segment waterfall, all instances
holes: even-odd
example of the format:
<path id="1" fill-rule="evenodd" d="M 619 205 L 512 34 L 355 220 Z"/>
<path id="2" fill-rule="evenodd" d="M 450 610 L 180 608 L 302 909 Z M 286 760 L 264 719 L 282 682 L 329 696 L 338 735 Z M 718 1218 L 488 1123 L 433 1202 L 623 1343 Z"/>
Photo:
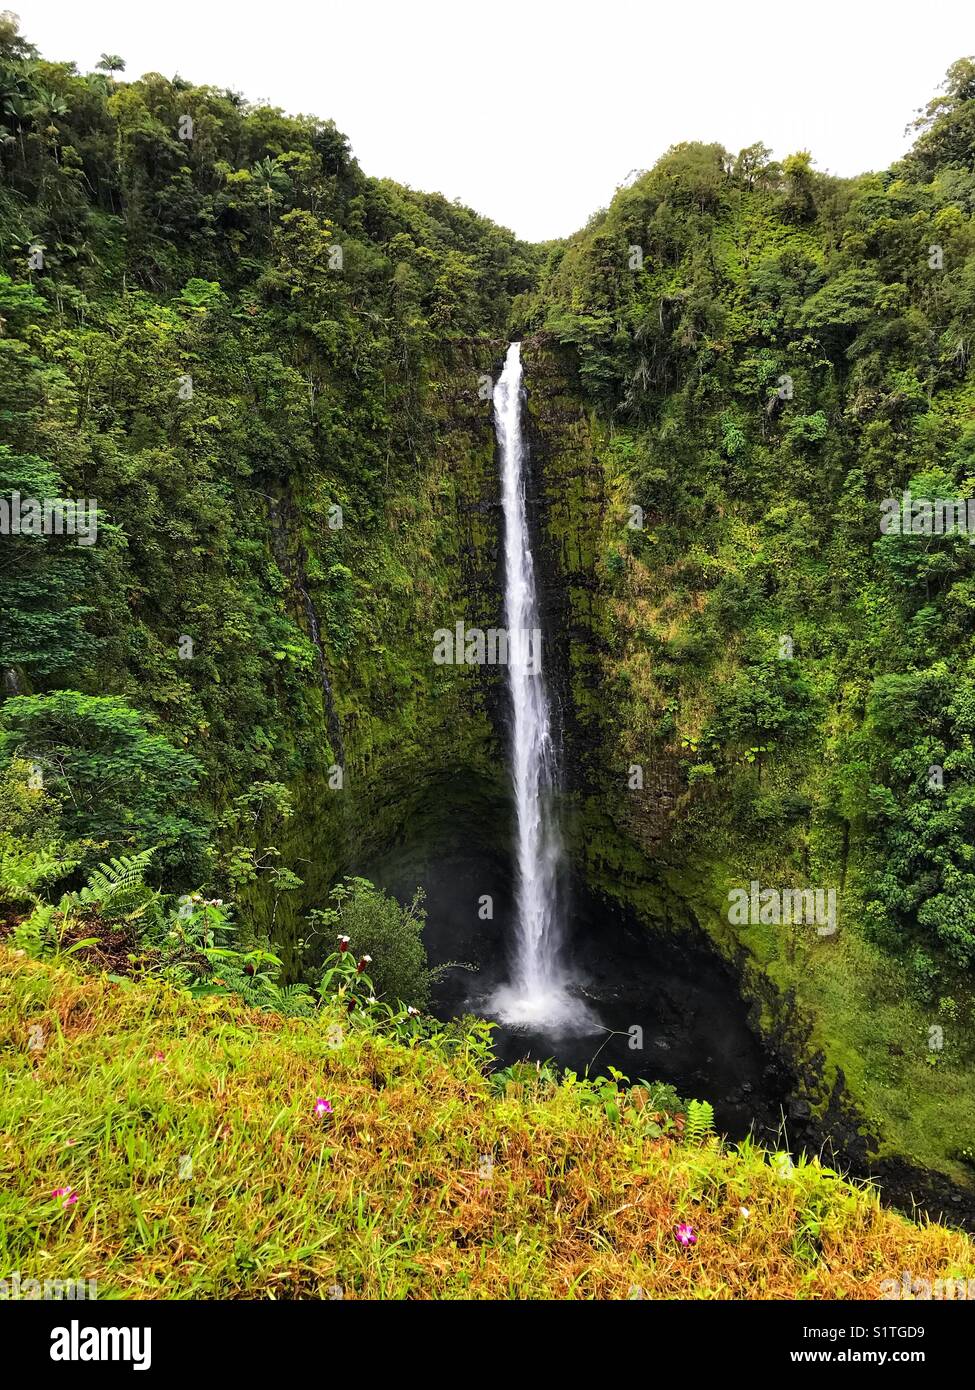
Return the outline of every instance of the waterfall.
<path id="1" fill-rule="evenodd" d="M 504 368 L 493 394 L 495 426 L 501 460 L 505 566 L 505 619 L 508 638 L 508 680 L 511 714 L 511 774 L 516 816 L 516 920 L 511 982 L 496 993 L 492 1005 L 503 1022 L 515 1026 L 565 1030 L 588 1019 L 586 1009 L 567 992 L 562 956 L 564 856 L 554 801 L 557 773 L 550 707 L 541 657 L 541 635 L 525 497 L 525 449 L 522 424 L 522 371 L 519 342 L 509 345 Z"/>

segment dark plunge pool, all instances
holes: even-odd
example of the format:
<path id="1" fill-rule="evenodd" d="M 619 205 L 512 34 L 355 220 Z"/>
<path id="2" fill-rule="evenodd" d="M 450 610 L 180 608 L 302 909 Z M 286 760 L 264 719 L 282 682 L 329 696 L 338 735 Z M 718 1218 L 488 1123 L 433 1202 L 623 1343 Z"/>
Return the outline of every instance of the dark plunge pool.
<path id="1" fill-rule="evenodd" d="M 596 1019 L 598 1031 L 580 1036 L 495 1028 L 494 1046 L 501 1065 L 522 1059 L 553 1060 L 562 1067 L 597 1075 L 613 1065 L 632 1080 L 658 1080 L 672 1084 L 681 1096 L 710 1100 L 720 1131 L 737 1140 L 752 1131 L 767 1144 L 777 1140 L 785 1081 L 751 1029 L 732 974 L 704 938 L 652 933 L 617 905 L 598 899 L 577 881 L 572 884 L 566 956 L 575 978 L 574 988 Z M 404 902 L 419 884 L 426 891 L 426 945 L 432 965 L 455 962 L 439 979 L 431 1006 L 443 1020 L 469 1012 L 491 1017 L 490 1001 L 496 987 L 506 981 L 513 912 L 512 870 L 503 857 L 453 844 L 418 857 L 405 846 L 358 870 Z M 493 918 L 484 921 L 477 915 L 484 895 L 492 898 Z"/>

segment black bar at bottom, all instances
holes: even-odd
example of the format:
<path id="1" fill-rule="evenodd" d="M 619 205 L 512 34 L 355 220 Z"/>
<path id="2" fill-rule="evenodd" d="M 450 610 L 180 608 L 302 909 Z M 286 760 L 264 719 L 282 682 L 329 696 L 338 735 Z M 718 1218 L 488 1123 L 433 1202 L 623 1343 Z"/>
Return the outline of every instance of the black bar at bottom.
<path id="1" fill-rule="evenodd" d="M 527 1349 L 552 1369 L 552 1357 L 587 1355 L 660 1369 L 786 1371 L 795 1366 L 866 1366 L 949 1371 L 970 1348 L 971 1309 L 953 1303 L 916 1301 L 781 1303 L 631 1301 L 619 1304 L 373 1302 L 339 1301 L 285 1303 L 0 1301 L 0 1332 L 7 1356 L 15 1355 L 20 1383 L 31 1370 L 46 1370 L 45 1384 L 96 1376 L 169 1376 L 215 1372 L 246 1377 L 307 1370 L 322 1376 L 351 1361 L 372 1379 L 387 1368 L 391 1376 L 413 1380 L 430 1373 L 432 1355 L 441 1377 L 459 1337 L 482 1339 L 488 1334 L 496 1351 L 506 1338 L 517 1339 L 522 1370 Z M 497 1380 L 500 1366 L 492 1355 L 484 1355 L 484 1372 Z M 476 1379 L 476 1369 L 464 1357 L 455 1374 Z"/>

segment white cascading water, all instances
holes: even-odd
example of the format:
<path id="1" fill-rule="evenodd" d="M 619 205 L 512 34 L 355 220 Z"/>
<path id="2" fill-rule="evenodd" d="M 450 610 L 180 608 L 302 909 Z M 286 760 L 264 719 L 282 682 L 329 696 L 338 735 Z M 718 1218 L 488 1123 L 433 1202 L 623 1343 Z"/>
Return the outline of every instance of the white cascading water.
<path id="1" fill-rule="evenodd" d="M 508 635 L 508 677 L 512 716 L 511 767 L 516 815 L 516 931 L 511 982 L 496 993 L 492 1005 L 503 1022 L 516 1027 L 562 1030 L 585 1024 L 589 1012 L 566 991 L 561 955 L 562 922 L 560 909 L 563 854 L 553 800 L 556 772 L 549 703 L 541 660 L 540 628 L 525 500 L 521 346 L 516 342 L 509 345 L 503 372 L 493 393 L 495 425 L 501 458 L 505 559 L 505 618 Z"/>

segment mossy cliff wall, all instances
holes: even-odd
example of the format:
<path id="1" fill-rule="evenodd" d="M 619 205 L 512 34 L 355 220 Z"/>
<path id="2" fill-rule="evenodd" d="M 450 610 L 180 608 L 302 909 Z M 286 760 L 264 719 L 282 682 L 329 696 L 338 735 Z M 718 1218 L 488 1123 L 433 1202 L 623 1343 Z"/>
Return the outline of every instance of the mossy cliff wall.
<path id="1" fill-rule="evenodd" d="M 323 903 L 335 878 L 406 838 L 420 846 L 445 817 L 494 806 L 505 794 L 501 733 L 501 689 L 499 668 L 434 663 L 434 632 L 462 620 L 468 628 L 501 625 L 499 491 L 490 398 L 484 399 L 483 378 L 495 375 L 504 343 L 469 339 L 433 364 L 420 394 L 420 418 L 412 467 L 387 480 L 382 513 L 363 526 L 355 515 L 345 515 L 340 535 L 354 614 L 351 640 L 339 650 L 335 641 L 338 619 L 331 580 L 337 537 L 325 524 L 314 525 L 316 478 L 304 477 L 282 507 L 268 535 L 287 580 L 286 600 L 295 620 L 311 638 L 317 614 L 321 662 L 308 673 L 309 712 L 294 721 L 305 771 L 290 784 L 297 808 L 277 847 L 305 883 L 300 891 L 276 897 L 264 891 L 257 906 L 279 949 L 288 956 L 299 933 L 303 911 Z M 476 817 L 490 834 L 491 817 Z"/>
<path id="2" fill-rule="evenodd" d="M 846 884 L 837 939 L 781 927 L 729 922 L 728 889 L 752 878 L 789 882 L 775 836 L 735 838 L 733 806 L 720 806 L 720 788 L 687 777 L 693 758 L 651 718 L 653 661 L 642 635 L 642 620 L 655 602 L 648 576 L 652 562 L 613 561 L 626 552 L 631 493 L 617 440 L 606 421 L 583 404 L 570 356 L 541 333 L 524 341 L 536 546 L 547 611 L 551 681 L 559 696 L 571 851 L 590 886 L 636 910 L 649 929 L 704 930 L 736 972 L 757 1028 L 797 1077 L 788 1125 L 792 1142 L 818 1146 L 828 1130 L 839 1161 L 897 1182 L 902 1193 L 922 1194 L 952 1210 L 969 1205 L 970 1171 L 957 1155 L 973 1121 L 964 1047 L 933 1072 L 922 1042 L 931 1019 L 911 997 L 901 973 L 855 929 L 856 881 L 845 844 L 814 823 L 805 850 L 825 881 Z M 812 785 L 821 773 L 815 750 L 755 775 L 787 785 Z"/>
<path id="3" fill-rule="evenodd" d="M 616 595 L 606 559 L 627 518 L 621 482 L 608 468 L 602 451 L 606 427 L 580 403 L 569 358 L 541 334 L 524 343 L 531 487 L 530 508 L 536 534 L 536 554 L 550 654 L 550 679 L 560 720 L 563 772 L 568 801 L 567 825 L 573 854 L 594 888 L 639 906 L 654 923 L 689 924 L 679 898 L 669 893 L 647 863 L 667 834 L 679 791 L 678 760 L 661 740 L 644 736 L 623 661 L 629 606 Z"/>

